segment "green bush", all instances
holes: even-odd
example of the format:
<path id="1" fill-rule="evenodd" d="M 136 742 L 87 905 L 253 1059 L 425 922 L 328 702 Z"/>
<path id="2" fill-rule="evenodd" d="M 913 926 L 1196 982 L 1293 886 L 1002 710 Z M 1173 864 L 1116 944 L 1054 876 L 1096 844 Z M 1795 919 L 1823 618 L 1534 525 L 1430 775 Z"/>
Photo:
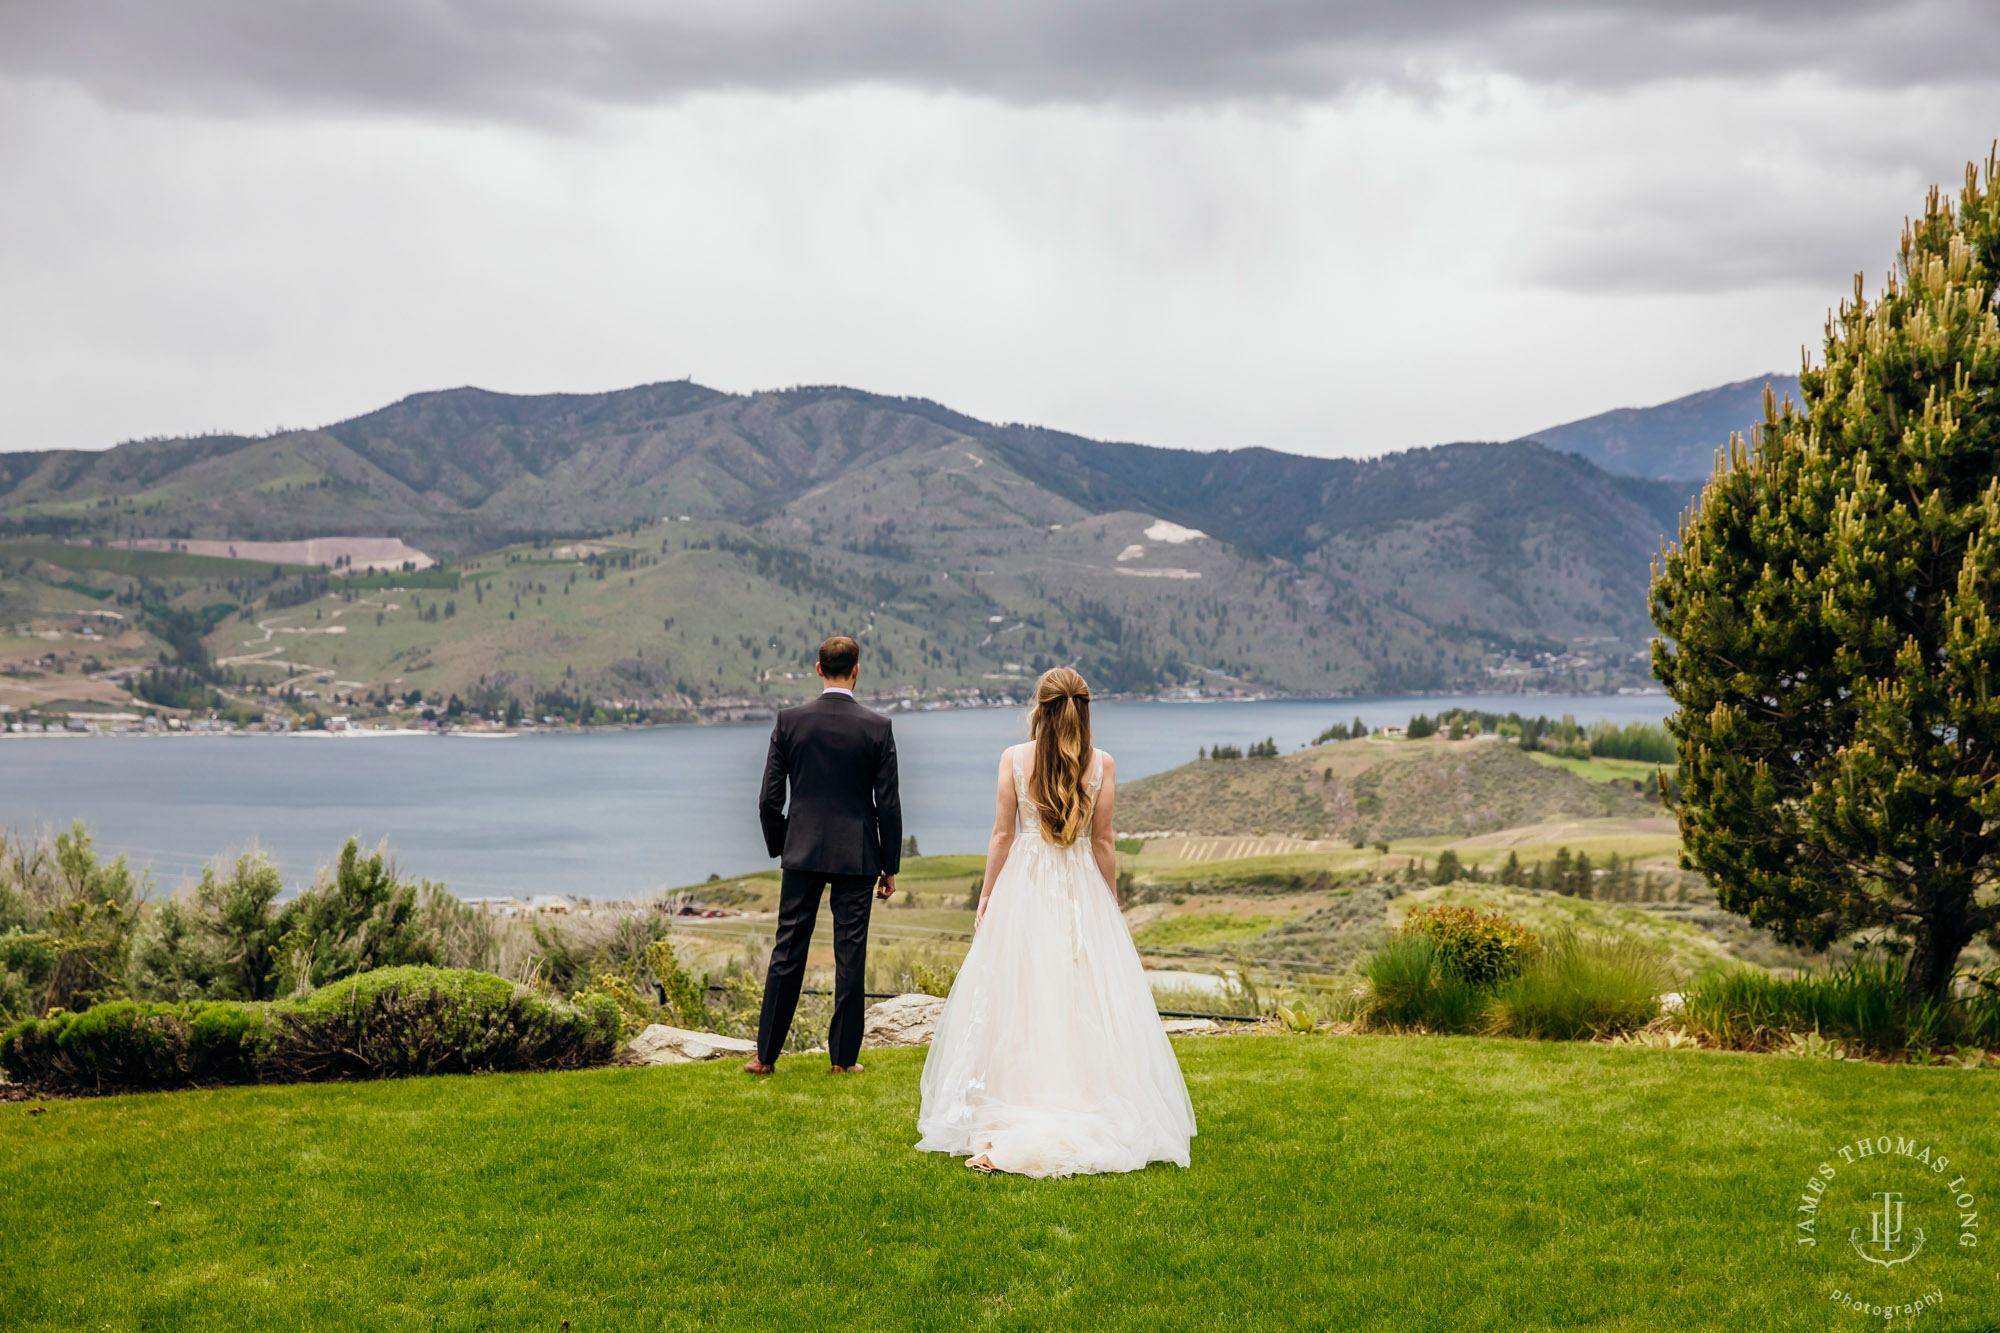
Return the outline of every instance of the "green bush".
<path id="1" fill-rule="evenodd" d="M 95 1006 L 83 1013 L 57 1012 L 43 1019 L 22 1021 L 0 1038 L 0 1066 L 16 1081 L 47 1090 L 105 1090 L 256 1081 L 257 1054 L 270 1030 L 263 1007 L 219 1002 L 156 1004 L 116 1001 Z"/>
<path id="2" fill-rule="evenodd" d="M 56 965 L 58 943 L 54 936 L 43 933 L 29 933 L 17 928 L 0 935 L 0 1020 L 39 1012 Z"/>
<path id="3" fill-rule="evenodd" d="M 920 961 L 913 964 L 914 987 L 918 993 L 941 998 L 948 997 L 960 969 L 955 965 L 944 963 L 933 968 Z"/>
<path id="4" fill-rule="evenodd" d="M 1411 913 L 1400 928 L 1404 937 L 1424 937 L 1434 942 L 1440 964 L 1475 987 L 1489 987 L 1521 973 L 1538 948 L 1535 934 L 1500 913 L 1482 914 L 1466 907 L 1436 906 Z M 1444 867 L 1449 851 L 1440 856 L 1440 870 Z"/>
<path id="5" fill-rule="evenodd" d="M 0 961 L 0 1021 L 58 1008 L 77 1009 L 126 996 L 132 935 L 145 885 L 121 856 L 107 863 L 99 860 L 87 830 L 80 822 L 52 839 L 28 840 L 0 833 L 0 935 L 10 940 Z"/>
<path id="6" fill-rule="evenodd" d="M 1494 1034 L 1553 1040 L 1579 1040 L 1625 1032 L 1645 1025 L 1659 1015 L 1659 994 L 1669 986 L 1672 976 L 1660 950 L 1642 941 L 1585 939 L 1567 931 L 1553 937 L 1526 968 L 1495 991 L 1487 1025 Z"/>
<path id="7" fill-rule="evenodd" d="M 620 1016 L 616 1004 L 602 997 L 589 997 L 579 1006 L 564 1005 L 486 973 L 405 965 L 366 972 L 324 988 L 305 1001 L 272 1007 L 279 1031 L 262 1063 L 267 1082 L 584 1067 L 611 1058 L 620 1036 Z"/>
<path id="8" fill-rule="evenodd" d="M 359 972 L 436 961 L 438 942 L 419 916 L 418 894 L 429 886 L 401 880 L 382 849 L 364 857 L 355 839 L 348 839 L 331 874 L 286 906 L 280 918 L 277 963 L 279 993 L 308 994 L 314 988 Z"/>
<path id="9" fill-rule="evenodd" d="M 261 1000 L 274 998 L 276 992 L 275 955 L 284 928 L 272 908 L 284 885 L 278 868 L 258 851 L 240 855 L 224 875 L 212 865 L 204 866 L 200 881 L 189 889 L 154 906 L 140 930 L 133 952 L 133 989 L 141 998 L 164 1001 L 211 999 Z"/>
<path id="10" fill-rule="evenodd" d="M 1369 959 L 1366 968 L 1369 990 L 1362 1010 L 1370 1026 L 1394 1029 L 1417 1029 L 1439 1033 L 1465 1033 L 1478 1028 L 1486 1002 L 1476 987 L 1443 963 L 1437 943 L 1427 935 L 1413 933 L 1392 941 Z"/>
<path id="11" fill-rule="evenodd" d="M 2000 980 L 1990 976 L 1973 977 L 1974 991 L 1962 1001 L 1963 1037 L 1967 1042 L 1985 1049 L 2000 1048 Z"/>
<path id="12" fill-rule="evenodd" d="M 0 1065 L 13 1080 L 47 1091 L 110 1091 L 222 1083 L 283 1082 L 582 1067 L 608 1060 L 617 1046 L 619 1019 L 616 1006 L 599 997 L 580 1006 L 564 1005 L 485 973 L 401 966 L 362 974 L 324 988 L 307 1000 L 267 1003 L 217 1001 L 176 1004 L 112 1003 L 20 1022 L 0 1037 Z"/>

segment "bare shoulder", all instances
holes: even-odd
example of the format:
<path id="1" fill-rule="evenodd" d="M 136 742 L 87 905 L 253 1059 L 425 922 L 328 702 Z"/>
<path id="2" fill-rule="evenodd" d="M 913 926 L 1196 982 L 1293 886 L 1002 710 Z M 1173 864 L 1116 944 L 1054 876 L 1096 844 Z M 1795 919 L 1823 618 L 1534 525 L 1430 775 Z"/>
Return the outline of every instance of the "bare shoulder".
<path id="1" fill-rule="evenodd" d="M 1109 752 L 1099 750 L 1097 753 L 1100 772 L 1104 780 L 1111 780 L 1115 773 L 1115 760 Z"/>

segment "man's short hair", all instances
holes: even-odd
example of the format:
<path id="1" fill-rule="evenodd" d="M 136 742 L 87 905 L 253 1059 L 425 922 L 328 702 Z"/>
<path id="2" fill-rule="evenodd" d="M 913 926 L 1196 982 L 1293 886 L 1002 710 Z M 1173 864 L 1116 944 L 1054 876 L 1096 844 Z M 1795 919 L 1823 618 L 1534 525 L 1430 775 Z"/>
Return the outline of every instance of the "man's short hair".
<path id="1" fill-rule="evenodd" d="M 852 638 L 844 636 L 835 636 L 825 640 L 819 648 L 818 663 L 824 675 L 829 678 L 843 679 L 855 675 L 860 657 L 860 645 Z"/>

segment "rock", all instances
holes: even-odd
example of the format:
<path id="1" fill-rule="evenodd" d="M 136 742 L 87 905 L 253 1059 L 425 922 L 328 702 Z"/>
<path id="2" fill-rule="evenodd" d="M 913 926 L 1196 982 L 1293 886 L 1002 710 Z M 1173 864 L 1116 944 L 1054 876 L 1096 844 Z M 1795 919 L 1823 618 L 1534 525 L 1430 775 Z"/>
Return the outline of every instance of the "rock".
<path id="1" fill-rule="evenodd" d="M 1208 1019 L 1163 1019 L 1163 1027 L 1168 1035 L 1186 1035 L 1220 1031 L 1218 1024 Z"/>
<path id="2" fill-rule="evenodd" d="M 733 1055 L 750 1056 L 757 1050 L 754 1042 L 713 1033 L 691 1031 L 653 1023 L 629 1043 L 629 1057 L 633 1063 L 645 1065 L 663 1065 L 711 1060 Z"/>
<path id="3" fill-rule="evenodd" d="M 1662 1014 L 1677 1014 L 1683 1011 L 1685 1007 L 1685 1000 L 1683 994 L 1676 992 L 1668 992 L 1657 997 Z"/>
<path id="4" fill-rule="evenodd" d="M 864 1017 L 863 1048 L 925 1045 L 931 1040 L 946 1001 L 941 997 L 913 993 L 896 996 L 869 1006 Z"/>

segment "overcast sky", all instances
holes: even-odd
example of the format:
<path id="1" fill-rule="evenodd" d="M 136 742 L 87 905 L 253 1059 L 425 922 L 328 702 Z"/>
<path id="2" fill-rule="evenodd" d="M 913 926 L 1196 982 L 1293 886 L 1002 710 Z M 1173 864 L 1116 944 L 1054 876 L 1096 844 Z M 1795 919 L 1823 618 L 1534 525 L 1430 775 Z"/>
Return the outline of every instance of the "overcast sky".
<path id="1" fill-rule="evenodd" d="M 1879 285 L 1905 215 L 2000 133 L 2000 7 L 1975 0 L 1563 3 L 1558 0 L 831 0 L 0 0 L 0 449 L 105 446 L 130 437 L 327 424 L 423 389 L 594 390 L 685 376 L 730 391 L 827 382 L 932 398 L 980 416 L 1159 444 L 1361 454 L 1455 439 L 1494 438 L 1796 365 L 1858 269 Z"/>

